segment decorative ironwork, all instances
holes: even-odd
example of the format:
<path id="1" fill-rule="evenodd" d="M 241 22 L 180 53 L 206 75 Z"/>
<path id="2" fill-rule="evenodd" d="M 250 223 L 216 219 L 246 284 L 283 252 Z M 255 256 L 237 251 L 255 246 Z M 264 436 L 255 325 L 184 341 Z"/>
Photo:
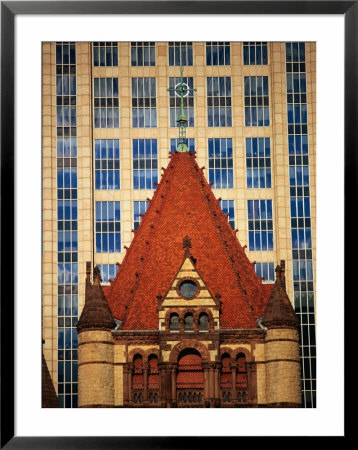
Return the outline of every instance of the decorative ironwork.
<path id="1" fill-rule="evenodd" d="M 184 83 L 183 76 L 184 67 L 180 67 L 181 77 L 181 81 L 173 88 L 168 88 L 167 91 L 173 91 L 176 96 L 180 97 L 180 114 L 177 120 L 179 127 L 179 140 L 177 148 L 177 152 L 188 152 L 189 150 L 185 142 L 186 138 L 186 128 L 188 121 L 184 111 L 184 98 L 191 92 L 197 91 L 194 89 L 190 89 L 187 83 Z"/>

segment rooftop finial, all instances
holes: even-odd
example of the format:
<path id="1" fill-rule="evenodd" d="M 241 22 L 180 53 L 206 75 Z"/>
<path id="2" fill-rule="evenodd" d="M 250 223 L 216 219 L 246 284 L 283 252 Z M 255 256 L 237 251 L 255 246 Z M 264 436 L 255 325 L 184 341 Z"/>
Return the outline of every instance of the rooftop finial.
<path id="1" fill-rule="evenodd" d="M 183 248 L 187 249 L 191 248 L 191 240 L 188 235 L 186 235 L 183 240 Z"/>
<path id="2" fill-rule="evenodd" d="M 168 88 L 168 91 L 173 91 L 176 96 L 180 97 L 180 114 L 177 120 L 179 127 L 179 140 L 177 148 L 177 152 L 188 152 L 188 148 L 185 142 L 186 138 L 186 128 L 188 121 L 184 111 L 184 97 L 188 96 L 190 92 L 196 91 L 196 89 L 190 89 L 187 83 L 184 82 L 183 74 L 184 68 L 181 65 L 180 70 L 181 74 L 181 78 L 180 82 L 176 84 L 174 88 Z"/>

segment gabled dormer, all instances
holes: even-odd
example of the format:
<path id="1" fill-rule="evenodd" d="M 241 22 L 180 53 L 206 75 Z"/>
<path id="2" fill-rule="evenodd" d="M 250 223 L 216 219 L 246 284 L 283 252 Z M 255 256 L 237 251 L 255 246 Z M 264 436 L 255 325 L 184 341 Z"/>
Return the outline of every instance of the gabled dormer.
<path id="1" fill-rule="evenodd" d="M 219 329 L 220 299 L 220 295 L 212 293 L 196 267 L 196 261 L 190 252 L 191 242 L 187 235 L 183 241 L 184 254 L 182 263 L 164 297 L 158 295 L 159 327 L 161 331 L 175 333 L 203 333 Z"/>

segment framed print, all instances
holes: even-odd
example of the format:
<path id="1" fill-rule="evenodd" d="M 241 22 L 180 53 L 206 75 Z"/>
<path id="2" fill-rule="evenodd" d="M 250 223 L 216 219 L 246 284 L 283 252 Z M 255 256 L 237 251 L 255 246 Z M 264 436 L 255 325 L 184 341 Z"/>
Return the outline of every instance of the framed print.
<path id="1" fill-rule="evenodd" d="M 354 274 L 347 259 L 354 248 L 349 218 L 356 200 L 356 146 L 357 2 L 289 2 L 176 2 L 1 2 L 1 291 L 1 446 L 5 448 L 89 448 L 202 446 L 222 437 L 281 436 L 344 436 L 344 295 Z"/>

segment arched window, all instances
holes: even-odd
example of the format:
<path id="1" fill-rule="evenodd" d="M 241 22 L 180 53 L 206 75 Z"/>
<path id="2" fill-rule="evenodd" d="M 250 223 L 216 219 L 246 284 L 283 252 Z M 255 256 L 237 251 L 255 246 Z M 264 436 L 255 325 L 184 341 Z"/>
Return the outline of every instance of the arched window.
<path id="1" fill-rule="evenodd" d="M 199 317 L 199 330 L 208 330 L 208 315 L 205 313 L 201 313 Z"/>
<path id="2" fill-rule="evenodd" d="M 231 363 L 231 359 L 229 354 L 225 352 L 222 356 L 221 362 L 222 364 L 220 381 L 221 387 L 221 389 L 232 389 L 232 380 Z"/>
<path id="3" fill-rule="evenodd" d="M 172 331 L 179 331 L 179 318 L 178 314 L 174 313 L 173 312 L 170 316 L 169 327 L 171 332 Z"/>
<path id="4" fill-rule="evenodd" d="M 143 359 L 140 354 L 136 354 L 133 359 L 133 367 L 132 380 L 133 398 L 134 403 L 143 403 L 143 396 L 144 382 L 143 363 Z"/>
<path id="5" fill-rule="evenodd" d="M 246 362 L 246 358 L 244 354 L 240 352 L 237 356 L 237 369 L 236 382 L 236 386 L 238 390 L 243 390 L 247 389 L 247 375 Z"/>
<path id="6" fill-rule="evenodd" d="M 191 313 L 187 313 L 184 318 L 184 330 L 187 331 L 192 331 L 194 323 L 193 316 Z"/>
<path id="7" fill-rule="evenodd" d="M 176 383 L 177 395 L 178 403 L 183 406 L 187 404 L 200 404 L 204 399 L 203 395 L 204 391 L 204 378 L 202 364 L 202 359 L 200 353 L 194 349 L 185 349 L 179 354 L 178 361 L 178 367 Z"/>
<path id="8" fill-rule="evenodd" d="M 159 397 L 158 393 L 160 385 L 159 374 L 158 361 L 158 357 L 155 355 L 150 355 L 148 359 L 149 374 L 148 375 L 148 389 L 149 393 L 148 395 L 149 403 L 158 403 Z"/>

